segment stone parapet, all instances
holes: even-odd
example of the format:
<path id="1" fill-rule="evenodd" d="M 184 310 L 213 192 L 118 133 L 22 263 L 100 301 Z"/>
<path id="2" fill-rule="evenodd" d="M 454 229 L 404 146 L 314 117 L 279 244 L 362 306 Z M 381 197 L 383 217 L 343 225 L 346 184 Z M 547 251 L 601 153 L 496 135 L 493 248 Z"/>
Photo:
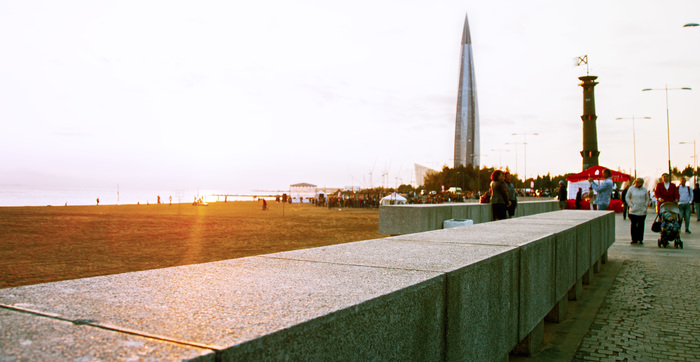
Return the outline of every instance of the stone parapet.
<path id="1" fill-rule="evenodd" d="M 489 361 L 504 360 L 512 350 L 525 354 L 542 340 L 538 336 L 544 318 L 564 318 L 565 310 L 556 309 L 614 241 L 614 212 L 569 211 L 563 210 L 488 223 L 224 261 L 11 288 L 0 289 L 0 359 L 59 360 L 92 359 L 115 360 L 138 359 L 177 360 L 478 360 Z"/>
<path id="2" fill-rule="evenodd" d="M 394 235 L 401 235 L 442 229 L 445 220 L 454 219 L 471 219 L 476 224 L 492 221 L 492 208 L 490 204 L 468 203 L 448 203 L 444 204 L 416 204 L 379 206 L 379 234 Z M 514 217 L 518 217 L 559 210 L 558 202 L 554 200 L 528 201 L 519 202 Z"/>

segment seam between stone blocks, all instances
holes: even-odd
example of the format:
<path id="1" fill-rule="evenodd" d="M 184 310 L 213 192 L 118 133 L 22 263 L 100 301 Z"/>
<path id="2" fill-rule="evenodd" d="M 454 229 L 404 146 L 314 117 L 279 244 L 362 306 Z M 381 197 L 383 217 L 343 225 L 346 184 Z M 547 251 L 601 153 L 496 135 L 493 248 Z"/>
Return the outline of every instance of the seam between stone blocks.
<path id="1" fill-rule="evenodd" d="M 202 349 L 209 350 L 215 353 L 215 358 L 222 352 L 223 348 L 216 346 L 178 340 L 158 335 L 119 327 L 111 326 L 107 324 L 103 324 L 97 321 L 92 320 L 74 319 L 65 318 L 55 314 L 43 312 L 1 304 L 0 305 L 0 309 L 4 309 L 40 317 L 67 322 L 69 322 L 75 325 L 83 325 L 105 330 L 142 337 L 175 344 Z"/>

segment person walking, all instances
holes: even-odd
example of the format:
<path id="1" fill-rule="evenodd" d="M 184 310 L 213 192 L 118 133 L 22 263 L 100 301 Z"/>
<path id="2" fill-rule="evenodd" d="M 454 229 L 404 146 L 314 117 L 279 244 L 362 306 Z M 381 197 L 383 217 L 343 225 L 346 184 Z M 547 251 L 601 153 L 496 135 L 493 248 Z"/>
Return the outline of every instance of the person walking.
<path id="1" fill-rule="evenodd" d="M 664 173 L 662 176 L 662 181 L 657 184 L 654 191 L 654 195 L 657 199 L 656 206 L 656 210 L 658 214 L 659 207 L 664 203 L 669 202 L 678 202 L 679 196 L 678 190 L 675 184 L 670 181 L 670 177 L 668 173 Z"/>
<path id="2" fill-rule="evenodd" d="M 562 210 L 566 209 L 567 197 L 567 192 L 564 181 L 560 179 L 559 183 L 558 196 L 558 201 L 560 210 Z"/>
<path id="3" fill-rule="evenodd" d="M 645 181 L 641 178 L 635 179 L 633 187 L 628 187 L 625 196 L 625 201 L 629 208 L 629 216 L 631 223 L 630 229 L 631 239 L 631 244 L 640 243 L 638 244 L 643 244 L 644 234 L 644 228 L 647 210 L 651 200 L 647 189 L 643 185 Z"/>
<path id="4" fill-rule="evenodd" d="M 582 188 L 579 187 L 578 191 L 576 195 L 575 204 L 576 209 L 581 209 L 582 195 Z"/>
<path id="5" fill-rule="evenodd" d="M 606 179 L 598 185 L 598 184 L 593 183 L 593 178 L 589 177 L 590 188 L 596 191 L 597 195 L 594 202 L 598 206 L 597 210 L 607 210 L 611 201 L 611 197 L 613 189 L 612 174 L 613 173 L 607 168 L 603 170 L 603 175 Z"/>
<path id="6" fill-rule="evenodd" d="M 509 199 L 507 187 L 505 183 L 505 176 L 503 172 L 499 170 L 496 170 L 492 173 L 491 178 L 490 191 L 491 195 L 490 204 L 492 205 L 493 221 L 508 219 L 507 212 L 507 207 L 509 204 Z"/>
<path id="7" fill-rule="evenodd" d="M 511 182 L 511 176 L 509 172 L 505 172 L 505 181 L 508 191 L 509 199 L 510 203 L 507 208 L 509 218 L 512 218 L 514 216 L 517 206 L 517 194 L 516 190 L 514 186 Z"/>
<path id="8" fill-rule="evenodd" d="M 626 220 L 628 212 L 629 205 L 627 203 L 626 199 L 626 195 L 631 185 L 630 183 L 627 183 L 621 195 L 621 200 L 623 204 L 623 220 Z"/>
<path id="9" fill-rule="evenodd" d="M 680 219 L 679 221 L 682 227 L 684 220 L 685 222 L 685 233 L 690 234 L 689 226 L 691 214 L 691 204 L 693 201 L 693 193 L 690 187 L 686 185 L 686 178 L 681 176 L 680 182 L 680 186 L 678 187 L 679 199 L 678 203 L 680 214 Z"/>
<path id="10" fill-rule="evenodd" d="M 694 188 L 693 191 L 693 201 L 695 208 L 696 217 L 696 221 L 700 221 L 700 188 L 698 183 L 696 183 Z"/>

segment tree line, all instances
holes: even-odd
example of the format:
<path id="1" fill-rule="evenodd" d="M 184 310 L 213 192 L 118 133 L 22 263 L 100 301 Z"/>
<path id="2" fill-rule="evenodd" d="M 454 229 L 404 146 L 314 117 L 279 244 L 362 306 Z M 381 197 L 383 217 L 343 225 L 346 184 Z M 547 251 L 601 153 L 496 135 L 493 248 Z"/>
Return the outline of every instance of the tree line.
<path id="1" fill-rule="evenodd" d="M 417 188 L 404 184 L 398 187 L 397 192 L 404 193 L 426 191 L 434 191 L 438 193 L 445 191 L 452 187 L 459 187 L 463 192 L 468 191 L 476 192 L 488 190 L 491 181 L 489 176 L 497 168 L 491 167 L 486 167 L 476 168 L 470 165 L 453 168 L 444 165 L 441 171 L 429 171 L 424 178 L 424 185 Z M 517 189 L 530 189 L 533 182 L 535 190 L 548 190 L 552 192 L 558 188 L 559 181 L 566 182 L 566 178 L 574 173 L 569 173 L 553 176 L 548 173 L 545 175 L 539 175 L 535 178 L 531 177 L 523 181 L 517 174 L 511 174 L 511 181 Z M 675 179 L 679 179 L 681 176 L 692 177 L 694 173 L 692 166 L 687 166 L 682 171 L 675 167 L 671 170 Z M 697 175 L 700 168 L 694 171 Z M 507 166 L 505 171 L 510 172 Z"/>

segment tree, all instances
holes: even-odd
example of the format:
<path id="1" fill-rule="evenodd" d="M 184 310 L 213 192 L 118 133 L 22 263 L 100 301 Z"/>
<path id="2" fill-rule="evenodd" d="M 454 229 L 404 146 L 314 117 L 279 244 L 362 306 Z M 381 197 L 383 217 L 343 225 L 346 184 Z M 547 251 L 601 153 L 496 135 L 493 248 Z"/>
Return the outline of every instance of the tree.
<path id="1" fill-rule="evenodd" d="M 412 185 L 402 184 L 397 189 L 398 192 L 404 194 L 409 193 L 414 191 L 414 189 Z"/>
<path id="2" fill-rule="evenodd" d="M 681 175 L 686 177 L 688 178 L 693 177 L 694 174 L 692 165 L 691 167 L 689 164 L 681 173 Z"/>

